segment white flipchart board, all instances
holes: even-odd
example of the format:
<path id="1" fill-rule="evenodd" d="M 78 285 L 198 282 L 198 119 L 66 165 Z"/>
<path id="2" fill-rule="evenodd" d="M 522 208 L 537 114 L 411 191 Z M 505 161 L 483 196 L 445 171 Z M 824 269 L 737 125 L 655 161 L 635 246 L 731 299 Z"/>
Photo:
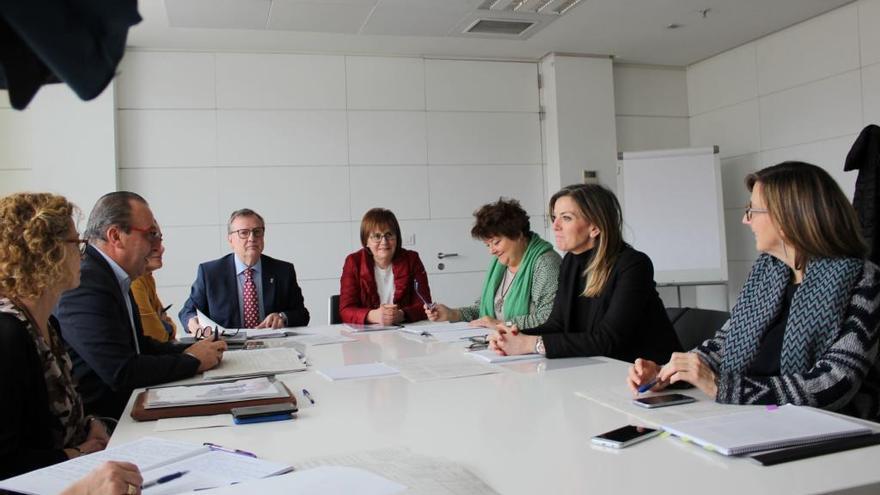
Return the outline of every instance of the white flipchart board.
<path id="1" fill-rule="evenodd" d="M 728 277 L 722 185 L 719 156 L 714 147 L 620 153 L 620 192 L 624 223 L 624 237 L 635 249 L 645 252 L 653 261 L 656 283 L 661 284 L 693 284 L 726 282 Z"/>

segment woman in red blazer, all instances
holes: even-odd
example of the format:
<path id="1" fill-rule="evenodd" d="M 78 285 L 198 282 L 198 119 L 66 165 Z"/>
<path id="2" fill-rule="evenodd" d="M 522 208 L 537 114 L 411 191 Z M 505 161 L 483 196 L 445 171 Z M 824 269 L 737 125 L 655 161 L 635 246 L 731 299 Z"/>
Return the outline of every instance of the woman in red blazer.
<path id="1" fill-rule="evenodd" d="M 426 319 L 422 301 L 415 291 L 415 280 L 418 284 L 418 292 L 427 302 L 432 301 L 426 272 L 417 252 L 399 247 L 401 236 L 399 224 L 394 214 L 389 209 L 375 208 L 366 212 L 362 220 L 360 234 L 363 248 L 347 256 L 342 272 L 339 306 L 342 322 L 361 324 L 376 323 L 386 325 L 418 321 Z"/>

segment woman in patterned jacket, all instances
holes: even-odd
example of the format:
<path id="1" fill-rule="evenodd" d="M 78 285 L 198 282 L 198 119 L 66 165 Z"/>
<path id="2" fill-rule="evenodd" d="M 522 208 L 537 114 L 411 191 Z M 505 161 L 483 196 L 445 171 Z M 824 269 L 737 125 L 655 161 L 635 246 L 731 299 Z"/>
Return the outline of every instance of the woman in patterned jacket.
<path id="1" fill-rule="evenodd" d="M 688 353 L 675 353 L 664 367 L 639 358 L 629 370 L 628 383 L 635 394 L 640 386 L 658 380 L 652 391 L 682 380 L 692 384 L 721 404 L 791 404 L 812 406 L 875 420 L 880 412 L 880 364 L 878 360 L 878 339 L 880 280 L 877 266 L 865 260 L 866 249 L 853 208 L 829 174 L 817 166 L 799 162 L 785 162 L 749 175 L 745 181 L 752 195 L 743 219 L 755 235 L 757 251 L 761 252 L 750 273 L 727 322 L 716 335 Z"/>

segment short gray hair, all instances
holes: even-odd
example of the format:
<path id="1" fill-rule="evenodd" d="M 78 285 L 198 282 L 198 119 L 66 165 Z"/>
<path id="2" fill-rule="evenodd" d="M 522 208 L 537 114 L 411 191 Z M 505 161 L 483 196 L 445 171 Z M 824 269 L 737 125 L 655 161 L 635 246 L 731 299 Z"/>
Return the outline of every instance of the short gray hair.
<path id="1" fill-rule="evenodd" d="M 227 226 L 227 233 L 232 234 L 231 225 L 237 217 L 245 217 L 252 216 L 257 218 L 260 222 L 261 226 L 265 228 L 265 222 L 262 216 L 251 209 L 247 208 L 243 208 L 238 210 L 233 211 L 228 221 Z"/>
<path id="2" fill-rule="evenodd" d="M 132 202 L 136 201 L 148 205 L 147 201 L 141 196 L 136 193 L 127 191 L 117 191 L 103 195 L 96 203 L 89 216 L 84 237 L 93 243 L 99 240 L 106 241 L 106 229 L 113 225 L 118 225 L 126 234 L 131 230 Z"/>

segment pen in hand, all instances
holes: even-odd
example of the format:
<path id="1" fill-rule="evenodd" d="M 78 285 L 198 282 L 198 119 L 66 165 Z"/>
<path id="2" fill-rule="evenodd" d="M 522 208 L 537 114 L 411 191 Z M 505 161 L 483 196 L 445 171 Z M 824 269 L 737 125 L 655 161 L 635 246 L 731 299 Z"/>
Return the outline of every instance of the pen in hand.
<path id="1" fill-rule="evenodd" d="M 644 393 L 648 391 L 652 388 L 657 384 L 659 380 L 656 377 L 655 379 L 647 383 L 643 384 L 638 387 L 638 393 Z"/>
<path id="2" fill-rule="evenodd" d="M 419 283 L 417 279 L 413 279 L 414 286 L 414 290 L 417 296 L 429 310 L 433 310 L 437 304 L 434 303 L 429 303 L 422 295 L 419 289 Z"/>
<path id="3" fill-rule="evenodd" d="M 302 390 L 303 396 L 307 398 L 310 402 L 310 403 L 314 405 L 315 403 L 315 401 L 311 395 L 308 390 L 303 388 Z"/>
<path id="4" fill-rule="evenodd" d="M 160 484 L 163 484 L 174 480 L 179 478 L 188 473 L 188 471 L 179 471 L 181 472 L 172 473 L 161 477 L 155 480 L 146 483 L 141 486 L 141 490 L 144 490 Z"/>

